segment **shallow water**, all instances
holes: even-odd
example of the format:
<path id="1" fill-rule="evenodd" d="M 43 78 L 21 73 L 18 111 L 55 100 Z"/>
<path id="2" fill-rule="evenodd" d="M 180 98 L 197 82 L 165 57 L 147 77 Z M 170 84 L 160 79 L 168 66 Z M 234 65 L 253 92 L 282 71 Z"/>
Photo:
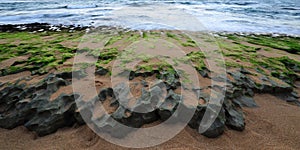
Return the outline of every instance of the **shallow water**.
<path id="1" fill-rule="evenodd" d="M 300 0 L 201 0 L 183 1 L 161 0 L 149 0 L 145 1 L 139 0 L 69 0 L 42 0 L 38 1 L 30 0 L 0 0 L 0 24 L 15 24 L 39 22 L 44 22 L 54 24 L 73 24 L 85 26 L 88 25 L 111 25 L 118 26 L 135 27 L 136 23 L 129 21 L 133 18 L 141 23 L 150 23 L 151 25 L 138 26 L 138 28 L 150 29 L 163 27 L 168 28 L 159 24 L 159 22 L 152 13 L 157 14 L 161 14 L 162 18 L 168 19 L 171 17 L 178 17 L 178 22 L 182 21 L 181 17 L 189 15 L 191 19 L 195 19 L 202 24 L 205 29 L 213 31 L 248 32 L 271 33 L 279 33 L 300 35 Z M 157 7 L 161 7 L 166 8 L 162 14 Z M 132 15 L 133 12 L 129 12 L 130 16 L 126 14 L 132 9 L 136 14 Z M 148 12 L 144 10 L 151 8 Z M 142 10 L 138 13 L 136 10 Z"/>

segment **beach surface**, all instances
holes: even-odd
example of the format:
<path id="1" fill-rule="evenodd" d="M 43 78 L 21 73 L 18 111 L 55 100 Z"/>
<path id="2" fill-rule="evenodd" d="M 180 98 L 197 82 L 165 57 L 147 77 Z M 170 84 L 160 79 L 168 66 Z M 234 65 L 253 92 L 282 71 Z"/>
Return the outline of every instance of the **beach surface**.
<path id="1" fill-rule="evenodd" d="M 114 101 L 114 95 L 107 94 L 112 86 L 111 77 L 113 73 L 112 67 L 120 53 L 126 51 L 130 44 L 139 41 L 150 41 L 156 39 L 169 42 L 167 47 L 155 40 L 155 45 L 137 45 L 135 49 L 144 49 L 148 46 L 152 51 L 170 48 L 172 51 L 177 47 L 185 53 L 185 60 L 189 60 L 196 71 L 198 80 L 203 88 L 199 89 L 203 95 L 199 97 L 195 107 L 206 107 L 209 102 L 210 94 L 223 88 L 210 86 L 213 80 L 220 81 L 220 78 L 214 78 L 214 71 L 209 66 L 202 49 L 209 49 L 217 51 L 212 47 L 203 44 L 208 43 L 218 43 L 219 50 L 224 57 L 224 65 L 226 69 L 226 83 L 227 88 L 225 100 L 217 119 L 221 122 L 221 127 L 212 128 L 212 134 L 199 134 L 193 127 L 201 118 L 193 117 L 187 126 L 172 139 L 162 144 L 145 149 L 300 149 L 300 104 L 299 100 L 300 86 L 300 52 L 299 37 L 293 37 L 285 35 L 272 35 L 225 33 L 202 33 L 199 40 L 193 39 L 179 31 L 171 30 L 129 31 L 122 29 L 110 27 L 101 27 L 99 32 L 90 32 L 84 28 L 54 26 L 46 24 L 46 25 L 27 26 L 24 30 L 16 26 L 2 26 L 1 38 L 0 65 L 1 70 L 0 83 L 1 102 L 0 107 L 0 139 L 0 149 L 127 149 L 108 142 L 97 135 L 83 122 L 75 101 L 78 97 L 73 90 L 72 86 L 93 86 L 100 95 L 95 101 L 102 103 L 109 114 L 115 114 L 120 107 L 118 100 Z M 143 59 L 135 68 L 131 68 L 134 75 L 130 77 L 130 89 L 135 97 L 143 97 L 142 87 L 151 87 L 155 79 L 161 79 L 169 87 L 167 91 L 175 97 L 166 109 L 154 108 L 158 113 L 153 116 L 152 120 L 141 120 L 142 124 L 134 123 L 130 124 L 142 128 L 157 125 L 166 118 L 170 117 L 160 112 L 167 110 L 172 114 L 174 108 L 168 109 L 170 105 L 177 104 L 176 97 L 182 91 L 181 86 L 185 83 L 177 79 L 178 74 L 168 64 L 153 57 L 125 53 L 125 60 L 123 65 L 130 62 L 132 57 L 137 57 Z M 121 114 L 125 122 L 128 116 L 134 116 L 134 112 L 129 111 Z M 126 137 L 138 138 L 135 132 L 129 132 Z M 92 95 L 83 98 L 87 102 L 93 101 Z M 96 62 L 89 62 L 89 58 L 98 58 Z M 93 72 L 94 80 L 85 72 Z M 99 113 L 95 111 L 91 114 L 97 118 Z M 72 69 L 76 74 L 76 79 L 72 77 Z M 83 83 L 78 85 L 74 84 L 74 80 Z M 83 92 L 89 92 L 91 88 L 85 88 Z M 91 36 L 93 41 L 84 39 Z M 102 91 L 106 92 L 105 96 L 101 95 Z M 195 113 L 201 115 L 201 110 Z M 83 61 L 79 63 L 76 59 Z M 89 84 L 91 80 L 94 84 Z"/>

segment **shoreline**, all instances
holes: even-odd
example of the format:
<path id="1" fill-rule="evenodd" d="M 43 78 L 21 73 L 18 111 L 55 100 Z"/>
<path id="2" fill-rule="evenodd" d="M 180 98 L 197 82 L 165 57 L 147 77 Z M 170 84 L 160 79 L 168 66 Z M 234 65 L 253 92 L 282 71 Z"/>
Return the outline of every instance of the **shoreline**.
<path id="1" fill-rule="evenodd" d="M 169 30 L 167 29 L 161 29 L 141 30 L 135 30 L 137 29 L 132 30 L 128 28 L 124 28 L 120 26 L 105 26 L 107 25 L 99 26 L 95 26 L 89 25 L 91 26 L 69 25 L 57 24 L 41 23 L 35 22 L 37 23 L 19 24 L 0 24 L 0 32 L 7 32 L 26 31 L 33 32 L 54 31 L 60 31 L 60 29 L 65 30 L 75 30 L 79 31 L 89 29 L 109 28 L 112 29 L 120 29 L 132 31 L 140 31 L 165 30 Z M 219 35 L 225 35 L 232 34 L 244 36 L 252 36 L 250 35 L 258 36 L 260 35 L 265 36 L 280 37 L 284 37 L 299 38 L 300 36 L 300 35 L 294 34 L 275 33 L 271 33 L 265 32 L 266 33 L 260 32 L 245 32 L 217 31 L 212 31 L 208 30 L 206 31 L 202 31 L 204 32 Z"/>

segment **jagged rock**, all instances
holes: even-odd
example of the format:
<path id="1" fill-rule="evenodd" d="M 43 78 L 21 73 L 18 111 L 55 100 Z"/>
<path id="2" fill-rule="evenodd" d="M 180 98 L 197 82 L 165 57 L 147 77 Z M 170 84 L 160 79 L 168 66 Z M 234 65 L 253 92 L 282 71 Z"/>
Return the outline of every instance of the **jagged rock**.
<path id="1" fill-rule="evenodd" d="M 242 96 L 234 99 L 232 100 L 240 106 L 243 107 L 257 107 L 257 105 L 252 97 L 246 96 Z"/>
<path id="2" fill-rule="evenodd" d="M 30 111 L 18 111 L 14 109 L 0 114 L 0 126 L 1 128 L 12 129 L 20 125 L 24 124 L 28 118 L 32 117 L 32 112 L 34 115 L 35 111 L 34 110 Z"/>
<path id="3" fill-rule="evenodd" d="M 219 82 L 225 82 L 223 81 L 227 82 L 230 82 L 228 78 L 227 79 L 226 75 L 222 74 L 217 74 L 219 75 L 216 75 L 210 78 L 213 80 Z"/>
<path id="4" fill-rule="evenodd" d="M 134 77 L 139 77 L 139 76 L 143 77 L 147 77 L 151 76 L 155 74 L 160 74 L 160 71 L 158 70 L 151 70 L 153 71 L 139 72 L 138 71 L 134 72 Z"/>
<path id="5" fill-rule="evenodd" d="M 124 106 L 123 108 L 122 106 L 118 108 L 112 115 L 113 118 L 125 125 L 131 127 L 137 128 L 141 127 L 144 123 L 144 121 L 141 114 L 129 111 L 129 110 L 124 108 Z"/>
<path id="6" fill-rule="evenodd" d="M 182 97 L 179 95 L 175 93 L 171 90 L 169 90 L 169 92 L 166 98 L 159 107 L 158 113 L 161 119 L 161 120 L 165 121 L 166 120 L 170 117 L 172 116 L 172 115 L 175 111 L 177 107 L 180 102 L 181 100 L 182 102 Z"/>
<path id="7" fill-rule="evenodd" d="M 0 92 L 1 96 L 0 97 L 0 127 L 8 129 L 11 129 L 23 124 L 31 115 L 28 111 L 23 111 L 23 105 L 27 105 L 28 101 L 26 101 L 25 97 L 31 96 L 30 93 L 23 89 L 23 86 L 17 85 L 13 85 L 5 88 Z M 20 100 L 23 99 L 25 100 Z"/>
<path id="8" fill-rule="evenodd" d="M 158 102 L 151 101 L 154 100 L 160 100 L 157 98 L 158 99 L 153 99 L 151 93 L 147 91 L 143 88 L 142 89 L 142 93 L 141 97 L 139 97 L 136 101 L 135 105 L 133 106 L 132 111 L 137 112 L 149 112 L 154 110 L 157 103 Z"/>
<path id="9" fill-rule="evenodd" d="M 199 73 L 202 77 L 207 78 L 211 78 L 209 76 L 210 70 L 209 70 L 206 68 L 205 68 L 201 70 L 198 70 Z"/>
<path id="10" fill-rule="evenodd" d="M 22 86 L 18 85 L 13 85 L 11 86 L 5 87 L 4 89 L 0 91 L 0 113 L 8 111 L 12 107 L 14 107 L 14 104 L 21 99 L 22 99 L 26 96 L 23 94 L 25 94 L 23 89 Z"/>
<path id="11" fill-rule="evenodd" d="M 46 103 L 44 106 L 41 106 L 37 107 L 37 111 L 35 116 L 25 123 L 25 127 L 30 130 L 35 132 L 40 136 L 48 135 L 49 134 L 54 132 L 61 127 L 73 125 L 75 122 L 74 114 L 76 107 L 75 101 L 74 99 L 78 96 L 76 95 L 67 95 L 63 94 L 58 97 L 58 98 L 51 102 Z"/>
<path id="12" fill-rule="evenodd" d="M 102 101 L 106 100 L 107 96 L 107 89 L 103 89 L 99 92 L 98 96 L 100 101 Z"/>
<path id="13" fill-rule="evenodd" d="M 86 124 L 85 120 L 82 118 L 82 115 L 78 109 L 76 111 L 75 109 L 74 115 L 74 119 L 75 119 L 77 124 L 82 125 Z"/>
<path id="14" fill-rule="evenodd" d="M 298 99 L 300 98 L 297 92 L 293 91 L 291 94 L 291 96 L 292 96 Z"/>
<path id="15" fill-rule="evenodd" d="M 274 88 L 274 93 L 292 93 L 293 91 L 293 87 L 289 85 L 286 83 L 279 83 L 273 80 L 269 79 L 270 84 L 271 83 Z"/>
<path id="16" fill-rule="evenodd" d="M 226 97 L 230 99 L 233 99 L 242 95 L 243 89 L 238 87 L 234 87 L 233 84 L 231 87 L 227 88 L 226 93 Z"/>
<path id="17" fill-rule="evenodd" d="M 128 104 L 130 100 L 133 97 L 129 97 L 130 95 L 130 88 L 125 83 L 121 83 L 117 85 L 113 88 L 113 92 L 117 101 L 126 108 L 130 108 L 132 107 L 128 106 L 130 104 Z"/>
<path id="18" fill-rule="evenodd" d="M 298 106 L 300 106 L 299 96 L 295 93 L 291 92 L 293 93 L 280 93 L 274 94 L 274 95 L 283 100 L 289 103 L 294 104 Z"/>
<path id="19" fill-rule="evenodd" d="M 214 104 L 211 104 L 207 106 L 206 109 L 211 109 L 208 114 L 215 115 L 217 115 L 217 117 L 214 121 L 209 128 L 202 133 L 201 134 L 209 138 L 215 138 L 223 134 L 223 133 L 225 129 L 225 112 L 223 108 L 220 109 L 220 112 L 215 112 L 216 108 L 217 110 L 219 106 L 218 106 Z M 214 114 L 217 113 L 219 114 Z"/>
<path id="20" fill-rule="evenodd" d="M 251 88 L 251 89 L 256 88 L 256 86 L 255 82 L 254 82 L 245 75 L 240 72 L 229 72 L 229 74 L 233 77 L 235 81 L 234 82 L 230 82 L 236 87 L 240 87 Z"/>
<path id="21" fill-rule="evenodd" d="M 102 75 L 106 75 L 109 71 L 106 69 L 102 67 L 97 67 L 97 69 L 95 73 L 96 74 L 102 76 Z"/>
<path id="22" fill-rule="evenodd" d="M 154 85 L 156 86 L 150 87 L 152 88 L 148 91 L 143 88 L 142 89 L 142 94 L 136 101 L 136 103 L 132 110 L 135 112 L 138 112 L 145 113 L 154 111 L 162 101 L 163 97 L 163 91 L 159 86 L 159 84 Z"/>
<path id="23" fill-rule="evenodd" d="M 247 96 L 253 97 L 254 95 L 254 93 L 252 89 L 250 88 L 248 88 L 246 89 L 244 94 Z"/>
<path id="24" fill-rule="evenodd" d="M 237 105 L 231 102 L 230 100 L 226 99 L 225 98 L 224 102 L 225 116 L 226 120 L 225 124 L 229 127 L 235 130 L 239 131 L 243 131 L 245 128 L 245 123 L 243 115 L 243 112 L 241 108 Z"/>
<path id="25" fill-rule="evenodd" d="M 18 84 L 9 86 L 0 91 L 0 127 L 10 129 L 14 128 L 20 125 L 24 125 L 30 129 L 36 131 L 40 135 L 45 135 L 51 133 L 55 131 L 59 128 L 73 123 L 75 119 L 72 119 L 74 115 L 75 107 L 75 103 L 74 96 L 77 97 L 76 95 L 60 95 L 57 99 L 53 101 L 49 101 L 51 95 L 55 92 L 62 86 L 66 86 L 70 84 L 70 83 L 62 78 L 62 74 L 58 75 L 50 74 L 43 80 L 37 84 L 26 87 L 25 85 L 18 85 Z"/>
<path id="26" fill-rule="evenodd" d="M 133 80 L 135 76 L 135 72 L 131 71 L 130 70 L 129 76 L 129 80 Z"/>
<path id="27" fill-rule="evenodd" d="M 159 116 L 157 110 L 153 110 L 153 111 L 146 113 L 140 113 L 139 115 L 143 116 L 142 117 L 143 123 L 146 124 L 154 122 L 158 120 L 159 120 Z"/>
<path id="28" fill-rule="evenodd" d="M 252 74 L 250 72 L 243 67 L 241 67 L 240 70 L 241 73 L 244 74 Z"/>
<path id="29" fill-rule="evenodd" d="M 224 121 L 225 122 L 223 118 L 219 118 L 219 116 L 208 129 L 203 133 L 201 134 L 209 138 L 215 138 L 223 134 L 225 127 Z"/>
<path id="30" fill-rule="evenodd" d="M 136 127 L 137 128 L 141 127 L 145 122 L 143 116 L 143 115 L 137 113 L 131 112 L 127 109 L 123 108 L 125 107 L 120 106 L 113 114 L 109 115 L 102 111 L 100 113 L 99 111 L 91 117 L 91 124 L 93 124 L 93 127 L 95 131 L 100 132 L 104 132 L 108 133 L 112 136 L 114 137 L 121 138 L 125 136 L 130 132 L 134 131 Z"/>
<path id="31" fill-rule="evenodd" d="M 285 83 L 286 84 L 279 83 L 273 80 L 268 77 L 264 76 L 263 75 L 260 79 L 261 81 L 260 83 L 256 83 L 257 85 L 256 89 L 255 89 L 257 92 L 264 93 L 276 94 L 277 93 L 289 93 L 293 91 L 293 88 L 289 85 Z"/>
<path id="32" fill-rule="evenodd" d="M 149 123 L 151 123 L 159 119 L 158 115 L 157 114 L 156 110 L 154 110 L 150 112 L 144 113 L 140 113 L 132 112 L 128 110 L 123 108 L 124 107 L 119 107 L 116 112 L 115 111 L 112 115 L 112 119 L 113 118 L 119 122 L 129 127 L 138 128 L 139 128 L 143 125 Z"/>
<path id="33" fill-rule="evenodd" d="M 203 105 L 198 105 L 194 114 L 191 120 L 190 120 L 188 124 L 191 128 L 196 129 L 198 129 L 201 121 L 204 115 L 206 108 L 206 104 L 205 106 Z"/>
<path id="34" fill-rule="evenodd" d="M 104 88 L 106 89 L 101 89 L 98 95 L 100 101 L 104 101 L 107 97 L 107 96 L 114 97 L 113 89 L 111 88 Z"/>
<path id="35" fill-rule="evenodd" d="M 142 89 L 142 94 L 135 102 L 133 106 L 127 106 L 128 102 L 132 98 L 128 97 L 130 90 L 124 83 L 112 88 L 101 89 L 98 95 L 87 102 L 82 100 L 79 94 L 69 95 L 63 94 L 53 101 L 49 101 L 50 96 L 62 86 L 70 85 L 70 80 L 75 73 L 69 72 L 57 74 L 51 74 L 38 84 L 29 87 L 17 84 L 8 86 L 0 91 L 0 127 L 10 129 L 20 125 L 25 125 L 28 129 L 36 132 L 41 136 L 55 132 L 59 128 L 73 125 L 74 123 L 83 124 L 87 123 L 95 126 L 96 131 L 103 131 L 120 138 L 135 130 L 134 128 L 139 128 L 145 124 L 158 120 L 167 121 L 173 115 L 177 118 L 184 118 L 178 110 L 183 109 L 189 113 L 192 109 L 184 105 L 184 101 L 183 97 L 173 92 L 173 89 L 177 89 L 180 85 L 177 73 L 165 72 L 159 73 L 158 71 L 146 72 L 127 72 L 131 79 L 138 76 L 146 77 L 157 74 L 162 81 L 157 83 L 148 90 Z M 225 75 L 219 75 L 211 79 L 221 82 L 226 81 L 226 96 L 220 112 L 218 112 L 217 117 L 212 124 L 202 135 L 212 138 L 217 137 L 224 132 L 225 125 L 235 130 L 241 131 L 245 129 L 245 122 L 241 106 L 252 107 L 257 106 L 253 99 L 254 92 L 265 93 L 269 93 L 300 106 L 298 93 L 293 92 L 292 86 L 277 81 L 271 77 L 261 76 L 261 82 L 257 83 L 247 76 L 251 74 L 247 69 L 242 68 L 236 72 L 228 73 L 234 78 L 227 79 Z M 195 106 L 196 110 L 188 124 L 191 128 L 198 129 L 205 113 L 208 109 L 212 113 L 216 113 L 214 110 L 219 107 L 216 104 L 202 105 Z M 208 102 L 212 98 L 216 98 L 221 95 L 204 93 L 208 90 L 212 91 L 222 91 L 224 87 L 216 85 L 202 88 L 197 88 L 193 89 L 198 99 L 202 99 Z M 110 96 L 110 106 L 116 107 L 116 111 L 109 115 L 104 112 L 100 112 L 100 114 L 94 114 L 93 106 L 108 99 Z M 150 85 L 145 81 L 140 82 L 145 88 Z M 78 71 L 76 77 L 82 78 L 82 72 Z M 165 91 L 168 94 L 164 100 L 162 96 Z M 162 90 L 166 88 L 166 91 Z M 78 105 L 75 104 L 75 100 Z"/>
<path id="36" fill-rule="evenodd" d="M 207 137 L 211 138 L 215 138 L 219 136 L 224 132 L 225 126 L 225 113 L 223 108 L 221 108 L 221 110 L 218 115 L 217 117 L 207 130 L 206 130 L 203 132 L 202 130 L 200 131 L 204 133 L 201 133 L 201 134 Z M 192 128 L 198 130 L 199 130 L 199 127 L 206 111 L 206 109 L 212 109 L 214 109 L 210 107 L 199 105 L 197 108 L 195 113 L 193 117 L 189 123 L 188 125 Z M 211 113 L 215 112 L 212 110 Z"/>
<path id="37" fill-rule="evenodd" d="M 298 98 L 296 98 L 290 95 L 287 95 L 286 98 L 283 98 L 288 102 L 297 102 L 298 100 Z"/>
<path id="38" fill-rule="evenodd" d="M 230 81 L 233 87 L 227 88 L 226 95 L 226 97 L 232 99 L 237 103 L 242 106 L 253 107 L 257 106 L 256 105 L 252 98 L 250 98 L 254 96 L 254 92 L 259 93 L 268 93 L 278 97 L 286 101 L 298 103 L 300 103 L 295 97 L 291 96 L 291 94 L 293 91 L 293 87 L 290 85 L 277 79 L 263 75 L 262 76 L 258 69 L 258 73 L 261 75 L 259 79 L 261 81 L 256 81 L 256 82 L 250 79 L 247 75 L 251 73 L 245 69 L 244 68 L 240 69 L 240 71 L 235 72 L 231 72 L 227 73 L 229 74 L 233 77 L 234 81 Z"/>
<path id="39" fill-rule="evenodd" d="M 142 93 L 141 97 L 137 99 L 135 105 L 130 108 L 124 109 L 126 108 L 121 105 L 118 107 L 117 111 L 112 114 L 112 117 L 120 122 L 129 126 L 137 127 L 142 125 L 148 123 L 152 122 L 158 119 L 158 116 L 156 111 L 157 105 L 162 97 L 162 90 L 159 86 L 159 84 L 155 84 L 148 92 L 144 89 L 142 89 Z M 122 91 L 120 91 L 120 87 L 121 87 L 125 86 L 123 85 L 122 84 L 115 88 L 114 93 L 116 93 L 116 95 L 121 95 L 123 96 L 117 98 L 118 101 L 120 101 L 118 98 L 126 97 L 122 101 L 127 104 L 126 100 L 127 96 L 127 90 L 123 91 L 124 93 L 121 93 Z"/>
<path id="40" fill-rule="evenodd" d="M 181 85 L 178 79 L 179 79 L 179 77 L 177 73 L 173 73 L 164 71 L 164 72 L 161 73 L 161 77 L 160 78 L 164 80 L 168 91 L 170 89 L 174 90 L 179 86 Z"/>
<path id="41" fill-rule="evenodd" d="M 71 79 L 73 78 L 80 79 L 86 76 L 86 73 L 82 70 L 76 70 L 78 71 L 65 72 L 59 73 L 55 75 L 56 77 L 64 79 Z"/>
<path id="42" fill-rule="evenodd" d="M 49 96 L 53 93 L 57 91 L 61 86 L 66 86 L 70 84 L 69 82 L 61 78 L 54 77 L 56 76 L 54 75 L 52 76 L 50 75 L 46 78 L 47 87 L 46 89 L 48 95 L 49 93 Z"/>
<path id="43" fill-rule="evenodd" d="M 144 89 L 140 98 L 138 98 L 136 104 L 131 108 L 126 108 L 120 104 L 116 110 L 116 111 L 109 115 L 103 112 L 99 112 L 92 117 L 92 121 L 95 125 L 94 126 L 97 131 L 107 132 L 111 134 L 112 136 L 121 138 L 133 130 L 126 127 L 140 128 L 143 124 L 151 123 L 159 119 L 159 116 L 156 108 L 157 102 L 159 98 L 162 94 L 162 90 L 159 86 L 159 84 L 155 84 L 148 92 Z M 127 99 L 118 99 L 124 97 L 126 98 L 128 93 L 125 88 L 125 84 L 120 84 L 114 88 L 113 93 L 117 95 L 116 98 L 117 101 L 123 101 L 125 104 Z M 107 100 L 107 97 L 104 96 L 105 95 L 107 96 L 107 89 L 102 89 L 100 92 L 104 100 L 101 101 Z"/>
<path id="44" fill-rule="evenodd" d="M 98 99 L 98 97 L 96 97 L 88 101 L 84 101 L 82 98 L 82 96 L 79 97 L 75 100 L 77 108 L 74 114 L 74 118 L 75 118 L 78 124 L 80 124 L 91 123 L 92 121 L 93 114 L 94 108 Z"/>
<path id="45" fill-rule="evenodd" d="M 129 128 L 119 123 L 115 119 L 108 115 L 104 115 L 100 118 L 97 118 L 93 120 L 93 127 L 96 132 L 100 133 L 102 132 L 109 133 L 112 137 L 121 138 L 125 137 L 127 134 L 137 129 L 133 128 Z"/>

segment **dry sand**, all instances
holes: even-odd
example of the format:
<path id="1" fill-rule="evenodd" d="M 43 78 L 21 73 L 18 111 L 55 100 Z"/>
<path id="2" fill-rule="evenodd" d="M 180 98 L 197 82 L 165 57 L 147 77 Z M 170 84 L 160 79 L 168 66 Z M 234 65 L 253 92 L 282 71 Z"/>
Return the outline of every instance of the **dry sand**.
<path id="1" fill-rule="evenodd" d="M 226 129 L 225 133 L 220 137 L 215 139 L 210 139 L 198 134 L 193 130 L 187 127 L 175 137 L 169 141 L 160 145 L 147 149 L 285 149 L 300 149 L 300 108 L 289 104 L 273 96 L 264 94 L 254 96 L 259 108 L 244 108 L 246 119 L 246 127 L 245 131 L 241 132 Z M 57 133 L 43 137 L 37 137 L 31 132 L 24 127 L 19 127 L 12 130 L 0 129 L 0 150 L 15 149 L 31 149 L 35 150 L 46 149 L 113 149 L 123 149 L 123 148 L 110 143 L 99 137 L 95 134 L 85 125 L 83 126 L 60 129 Z"/>

